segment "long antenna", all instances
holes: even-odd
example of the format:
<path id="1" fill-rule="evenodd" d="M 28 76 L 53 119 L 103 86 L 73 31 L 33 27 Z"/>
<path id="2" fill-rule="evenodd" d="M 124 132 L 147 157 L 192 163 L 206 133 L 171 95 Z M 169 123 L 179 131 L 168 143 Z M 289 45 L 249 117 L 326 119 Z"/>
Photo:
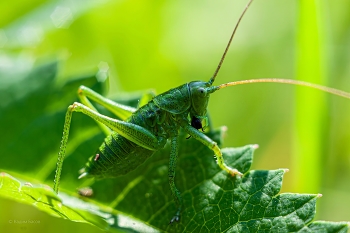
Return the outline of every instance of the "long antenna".
<path id="1" fill-rule="evenodd" d="M 267 78 L 263 79 L 254 79 L 246 80 L 231 82 L 219 85 L 220 86 L 214 86 L 209 88 L 210 90 L 209 91 L 210 93 L 221 89 L 226 87 L 245 84 L 260 83 L 276 83 L 291 84 L 296 85 L 305 86 L 320 90 L 336 95 L 346 98 L 350 99 L 350 93 L 345 92 L 337 89 L 324 86 L 307 82 L 303 81 L 287 79 Z"/>
<path id="2" fill-rule="evenodd" d="M 238 20 L 237 24 L 236 24 L 234 29 L 232 33 L 228 43 L 223 54 L 221 59 L 212 77 L 210 78 L 209 83 L 211 86 L 213 82 L 214 82 L 217 75 L 219 71 L 227 53 L 231 44 L 233 38 L 242 19 L 245 13 L 249 7 L 253 0 L 250 0 L 246 6 Z"/>

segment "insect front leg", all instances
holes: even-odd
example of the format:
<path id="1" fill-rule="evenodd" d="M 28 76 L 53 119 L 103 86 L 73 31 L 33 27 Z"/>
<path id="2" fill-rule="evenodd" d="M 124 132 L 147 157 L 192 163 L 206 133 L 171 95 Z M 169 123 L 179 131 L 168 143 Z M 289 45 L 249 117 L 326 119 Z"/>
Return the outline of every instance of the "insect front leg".
<path id="1" fill-rule="evenodd" d="M 176 206 L 178 209 L 175 215 L 171 220 L 170 223 L 172 223 L 175 221 L 179 221 L 182 205 L 182 199 L 181 194 L 178 190 L 174 183 L 175 177 L 175 171 L 178 154 L 178 136 L 171 138 L 171 147 L 169 164 L 169 168 L 168 172 L 169 182 L 171 190 Z"/>
<path id="2" fill-rule="evenodd" d="M 191 126 L 187 124 L 182 125 L 182 126 L 186 132 L 194 138 L 202 143 L 213 151 L 216 157 L 217 161 L 217 163 L 222 170 L 224 170 L 233 176 L 237 175 L 241 175 L 243 174 L 236 169 L 230 167 L 225 164 L 221 151 L 216 142 L 211 139 L 204 134 L 199 131 Z"/>

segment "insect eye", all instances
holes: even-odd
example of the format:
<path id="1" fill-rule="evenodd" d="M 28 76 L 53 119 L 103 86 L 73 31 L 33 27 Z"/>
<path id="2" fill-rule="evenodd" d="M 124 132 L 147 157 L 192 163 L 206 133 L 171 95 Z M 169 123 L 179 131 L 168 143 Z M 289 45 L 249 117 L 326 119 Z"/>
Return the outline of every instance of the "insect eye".
<path id="1" fill-rule="evenodd" d="M 207 95 L 206 94 L 206 90 L 203 88 L 198 88 L 198 93 L 203 96 Z"/>

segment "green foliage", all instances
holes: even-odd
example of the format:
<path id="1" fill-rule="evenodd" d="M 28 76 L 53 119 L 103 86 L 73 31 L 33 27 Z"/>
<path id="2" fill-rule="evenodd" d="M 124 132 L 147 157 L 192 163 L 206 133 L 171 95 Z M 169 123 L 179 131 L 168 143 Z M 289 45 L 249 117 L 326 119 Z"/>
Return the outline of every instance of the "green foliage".
<path id="1" fill-rule="evenodd" d="M 244 173 L 244 177 L 232 177 L 219 169 L 215 162 L 212 151 L 193 139 L 186 139 L 186 135 L 181 135 L 179 153 L 180 155 L 176 172 L 176 183 L 184 198 L 184 207 L 180 222 L 169 225 L 169 221 L 176 211 L 168 183 L 167 170 L 169 154 L 169 148 L 159 151 L 133 172 L 119 178 L 90 182 L 94 195 L 91 199 L 80 197 L 75 192 L 77 187 L 87 184 L 77 180 L 77 172 L 85 163 L 86 158 L 92 154 L 103 138 L 94 128 L 93 123 L 88 121 L 87 117 L 79 119 L 79 114 L 74 114 L 73 128 L 83 120 L 84 132 L 79 131 L 84 140 L 78 139 L 76 130 L 72 130 L 72 136 L 68 143 L 67 158 L 64 163 L 61 190 L 58 197 L 46 183 L 52 185 L 56 156 L 52 156 L 52 151 L 57 151 L 59 139 L 54 143 L 56 147 L 46 150 L 47 139 L 62 133 L 61 128 L 54 132 L 48 131 L 44 139 L 35 145 L 29 140 L 22 140 L 22 134 L 17 140 L 14 136 L 11 140 L 17 142 L 22 141 L 21 148 L 28 148 L 22 151 L 15 150 L 13 144 L 3 146 L 6 156 L 0 156 L 2 168 L 10 174 L 2 173 L 0 180 L 0 196 L 33 206 L 53 216 L 94 225 L 104 230 L 145 232 L 154 231 L 183 232 L 347 232 L 348 223 L 319 222 L 311 222 L 315 214 L 316 200 L 320 195 L 283 193 L 278 195 L 281 188 L 283 176 L 286 170 L 256 170 L 249 171 L 256 146 L 252 145 L 239 148 L 226 148 L 222 150 L 226 163 Z M 53 108 L 38 100 L 47 99 L 48 103 L 63 97 L 63 93 L 75 93 L 78 84 L 94 86 L 96 91 L 101 91 L 101 84 L 96 82 L 93 76 L 78 79 L 59 86 L 53 84 L 56 73 L 56 63 L 51 63 L 34 70 L 22 80 L 29 87 L 26 95 L 10 99 L 8 104 L 1 109 L 4 118 L 1 122 L 5 125 L 8 115 L 17 116 L 15 106 L 36 106 L 41 112 L 29 116 L 25 125 L 18 124 L 14 129 L 32 135 L 38 130 L 35 123 L 44 119 L 58 120 L 62 128 L 66 106 L 57 105 Z M 221 130 L 209 132 L 208 136 L 221 144 L 222 138 L 225 131 Z M 36 157 L 38 163 L 24 169 L 23 164 L 15 161 Z M 132 105 L 136 105 L 135 95 L 126 95 L 119 101 Z M 7 91 L 19 92 L 15 83 Z M 42 82 L 36 82 L 35 76 L 46 77 Z M 68 102 L 72 102 L 75 97 L 71 94 L 66 97 Z M 53 122 L 45 126 L 52 130 Z M 42 152 L 37 154 L 33 148 Z M 20 176 L 13 171 L 21 172 Z"/>
<path id="2" fill-rule="evenodd" d="M 121 90 L 127 90 L 126 100 L 130 98 L 131 91 L 154 88 L 159 93 L 192 80 L 208 80 L 214 70 L 226 44 L 233 26 L 247 1 L 180 0 L 176 1 L 76 1 L 12 0 L 0 2 L 0 161 L 0 169 L 16 177 L 34 184 L 52 184 L 66 107 L 76 100 L 76 89 L 82 84 L 101 92 L 102 86 L 91 73 L 97 68 L 110 67 L 109 96 L 118 93 L 118 101 L 126 101 L 119 95 Z M 235 146 L 258 142 L 261 147 L 253 165 L 254 169 L 273 169 L 286 166 L 292 170 L 284 179 L 283 191 L 299 191 L 323 193 L 324 197 L 318 203 L 317 219 L 341 221 L 350 219 L 349 193 L 350 165 L 349 161 L 350 147 L 349 119 L 350 107 L 348 100 L 326 96 L 326 101 L 311 94 L 312 90 L 302 88 L 303 96 L 295 100 L 294 87 L 262 84 L 224 90 L 212 96 L 209 105 L 213 126 L 227 125 L 229 130 L 223 146 Z M 350 1 L 344 0 L 319 2 L 317 15 L 303 10 L 302 5 L 315 3 L 311 2 L 269 0 L 255 1 L 240 26 L 218 77 L 217 84 L 236 80 L 265 77 L 296 78 L 296 66 L 305 68 L 299 79 L 312 78 L 313 82 L 321 83 L 320 75 L 327 80 L 327 86 L 349 91 L 349 49 Z M 76 231 L 88 233 L 101 231 L 86 224 L 76 224 L 51 217 L 32 208 L 0 197 L 0 228 L 2 232 L 72 232 Z M 67 156 L 64 166 L 61 187 L 71 198 L 73 190 L 88 184 L 76 179 L 79 170 L 100 144 L 104 137 L 94 122 L 80 114 L 74 114 Z M 124 199 L 120 194 L 128 185 L 111 180 L 95 182 L 94 188 L 99 207 L 112 203 L 116 197 L 121 197 L 114 204 Z M 39 225 L 10 225 L 5 219 L 25 219 L 29 216 L 41 220 Z M 189 180 L 192 176 L 183 174 L 178 165 L 177 183 L 184 179 Z M 54 62 L 38 68 L 32 68 L 53 58 L 60 60 L 59 66 Z M 321 73 L 316 75 L 306 73 L 315 68 L 321 59 Z M 296 134 L 306 137 L 298 149 Z M 315 18 L 322 31 L 319 35 L 313 23 Z M 324 105 L 327 110 L 317 111 L 315 105 Z M 295 118 L 306 123 L 297 127 Z M 137 103 L 138 95 L 134 95 L 133 106 Z M 311 51 L 311 56 L 305 56 L 305 49 Z M 315 123 L 320 129 L 310 129 Z M 169 155 L 164 155 L 164 167 Z M 320 224 L 309 224 L 315 229 Z M 297 16 L 302 18 L 297 25 Z M 318 36 L 321 43 L 315 44 Z M 309 175 L 314 171 L 320 175 Z"/>
<path id="3" fill-rule="evenodd" d="M 21 182 L 5 173 L 1 173 L 0 186 L 0 195 L 26 204 L 30 204 L 43 211 L 53 216 L 94 225 L 106 230 L 118 229 L 131 230 L 145 232 L 160 230 L 170 232 L 258 232 L 262 230 L 266 232 L 347 232 L 348 223 L 316 222 L 310 223 L 315 213 L 316 198 L 320 195 L 304 194 L 294 194 L 288 193 L 277 195 L 281 187 L 284 170 L 264 171 L 248 171 L 252 161 L 254 146 L 248 146 L 235 149 L 231 148 L 223 149 L 223 153 L 228 163 L 246 174 L 241 178 L 233 178 L 218 169 L 210 156 L 212 152 L 195 142 L 191 142 L 182 147 L 182 157 L 179 164 L 181 167 L 178 171 L 179 187 L 184 190 L 183 194 L 185 206 L 180 222 L 169 225 L 168 222 L 175 210 L 174 204 L 170 197 L 170 193 L 167 184 L 166 167 L 164 158 L 169 151 L 165 150 L 157 154 L 133 174 L 129 174 L 114 182 L 115 185 L 124 185 L 127 181 L 127 187 L 115 198 L 110 207 L 98 202 L 89 200 L 84 198 L 80 199 L 73 194 L 60 193 L 58 197 L 49 186 Z M 111 189 L 105 186 L 104 190 L 95 188 L 95 193 L 102 193 Z M 191 145 L 196 146 L 197 150 L 191 150 Z M 218 137 L 218 132 L 211 136 Z M 139 170 L 146 171 L 140 175 Z"/>

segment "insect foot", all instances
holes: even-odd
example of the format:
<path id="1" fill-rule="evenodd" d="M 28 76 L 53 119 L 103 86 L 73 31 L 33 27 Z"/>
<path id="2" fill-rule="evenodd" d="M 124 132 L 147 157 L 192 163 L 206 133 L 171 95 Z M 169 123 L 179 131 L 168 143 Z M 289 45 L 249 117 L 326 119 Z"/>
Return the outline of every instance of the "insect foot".
<path id="1" fill-rule="evenodd" d="M 243 176 L 243 174 L 236 169 L 235 169 L 228 167 L 227 166 L 227 170 L 230 175 L 235 176 L 236 175 Z"/>
<path id="2" fill-rule="evenodd" d="M 170 220 L 169 224 L 171 224 L 175 222 L 178 222 L 180 219 L 180 214 L 178 211 L 175 216 Z"/>
<path id="3" fill-rule="evenodd" d="M 216 161 L 219 167 L 223 170 L 227 172 L 231 175 L 233 176 L 237 175 L 242 176 L 243 174 L 236 169 L 230 167 L 225 164 L 224 161 L 222 154 L 216 143 L 214 143 L 214 145 L 213 150 L 214 150 L 217 161 Z"/>

